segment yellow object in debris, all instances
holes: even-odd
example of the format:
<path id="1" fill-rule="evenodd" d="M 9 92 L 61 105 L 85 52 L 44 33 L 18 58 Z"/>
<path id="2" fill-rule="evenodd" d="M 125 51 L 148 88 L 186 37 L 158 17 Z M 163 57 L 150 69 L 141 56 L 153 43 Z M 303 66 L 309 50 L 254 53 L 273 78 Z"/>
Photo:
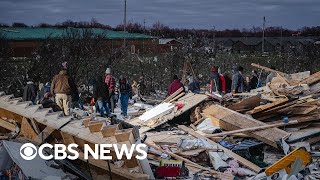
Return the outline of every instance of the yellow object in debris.
<path id="1" fill-rule="evenodd" d="M 302 160 L 302 164 L 304 167 L 310 163 L 311 163 L 312 159 L 310 153 L 305 149 L 307 148 L 301 147 L 299 148 L 298 148 L 293 151 L 286 156 L 279 160 L 274 164 L 266 169 L 265 172 L 266 175 L 269 176 L 276 172 L 280 171 L 281 169 L 285 169 L 288 174 L 291 172 L 291 164 L 293 164 L 296 160 L 300 158 Z"/>

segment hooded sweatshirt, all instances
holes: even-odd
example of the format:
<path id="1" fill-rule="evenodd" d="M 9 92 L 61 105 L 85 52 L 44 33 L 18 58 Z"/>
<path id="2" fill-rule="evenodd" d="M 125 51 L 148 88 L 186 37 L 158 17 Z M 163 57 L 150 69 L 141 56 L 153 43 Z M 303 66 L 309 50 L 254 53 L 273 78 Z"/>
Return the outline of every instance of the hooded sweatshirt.
<path id="1" fill-rule="evenodd" d="M 234 66 L 233 69 L 233 74 L 234 72 L 232 79 L 232 85 L 231 90 L 237 92 L 235 93 L 240 93 L 245 91 L 244 83 L 244 79 L 242 75 L 239 71 L 239 67 L 238 66 Z"/>

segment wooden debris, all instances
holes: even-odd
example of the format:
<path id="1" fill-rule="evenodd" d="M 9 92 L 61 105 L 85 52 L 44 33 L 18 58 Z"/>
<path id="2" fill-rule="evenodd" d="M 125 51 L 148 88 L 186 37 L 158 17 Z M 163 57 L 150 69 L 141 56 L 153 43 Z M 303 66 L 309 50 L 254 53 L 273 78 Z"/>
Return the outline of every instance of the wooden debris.
<path id="1" fill-rule="evenodd" d="M 228 149 L 213 141 L 204 136 L 201 135 L 189 128 L 183 125 L 179 125 L 178 127 L 183 130 L 187 132 L 191 135 L 195 137 L 196 138 L 203 139 L 207 141 L 209 143 L 215 146 L 217 146 L 225 152 L 228 156 L 233 158 L 238 161 L 243 165 L 255 172 L 258 173 L 261 171 L 261 168 L 244 158 L 234 153 Z"/>
<path id="2" fill-rule="evenodd" d="M 255 127 L 268 125 L 264 123 L 234 111 L 218 105 L 213 105 L 209 107 L 211 115 L 219 119 L 219 124 L 222 129 L 229 130 L 233 130 L 252 127 L 257 126 Z M 250 132 L 246 132 L 244 133 L 248 135 L 266 143 L 274 147 L 278 148 L 278 142 L 284 137 L 288 136 L 288 133 L 282 130 L 275 128 L 271 128 L 273 129 L 258 130 L 260 131 Z"/>

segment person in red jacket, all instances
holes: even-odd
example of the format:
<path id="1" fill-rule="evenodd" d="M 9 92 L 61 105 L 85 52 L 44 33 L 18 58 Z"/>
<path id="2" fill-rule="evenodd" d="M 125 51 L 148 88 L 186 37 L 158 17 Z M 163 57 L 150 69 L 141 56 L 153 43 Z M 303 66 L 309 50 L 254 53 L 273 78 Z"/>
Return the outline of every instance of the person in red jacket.
<path id="1" fill-rule="evenodd" d="M 224 76 L 221 72 L 221 70 L 219 67 L 218 70 L 221 86 L 221 90 L 220 94 L 224 95 L 225 93 L 226 95 L 226 81 Z"/>
<path id="2" fill-rule="evenodd" d="M 182 87 L 184 88 L 183 84 L 182 84 L 178 78 L 178 76 L 176 75 L 174 75 L 173 81 L 170 85 L 168 89 L 168 95 L 171 95 L 172 94 Z"/>

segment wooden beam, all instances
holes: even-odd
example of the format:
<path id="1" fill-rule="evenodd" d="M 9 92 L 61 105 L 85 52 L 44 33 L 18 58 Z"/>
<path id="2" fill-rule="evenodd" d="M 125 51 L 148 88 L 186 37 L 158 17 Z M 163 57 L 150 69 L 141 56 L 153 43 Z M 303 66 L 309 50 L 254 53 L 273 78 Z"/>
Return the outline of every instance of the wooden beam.
<path id="1" fill-rule="evenodd" d="M 288 74 L 275 70 L 272 69 L 258 64 L 252 63 L 251 66 L 261 69 L 262 69 L 269 72 L 273 72 L 278 74 L 282 76 L 286 76 Z"/>
<path id="2" fill-rule="evenodd" d="M 305 119 L 300 121 L 298 120 L 294 120 L 287 123 L 284 123 L 282 122 L 274 124 L 261 126 L 245 128 L 236 130 L 230 131 L 219 133 L 207 135 L 205 136 L 210 138 L 212 137 L 216 137 L 229 135 L 237 133 L 251 132 L 260 130 L 272 128 L 277 127 L 281 127 L 289 125 L 299 124 L 300 123 L 312 121 L 320 119 L 320 118 L 315 118 L 317 119 L 311 118 L 309 119 Z"/>
<path id="3" fill-rule="evenodd" d="M 226 108 L 219 105 L 212 105 L 208 107 L 210 114 L 218 119 L 219 119 L 219 126 L 223 129 L 231 131 L 232 130 L 247 128 L 267 125 L 267 124 L 247 116 Z M 280 142 L 282 138 L 286 137 L 290 134 L 285 131 L 275 128 L 269 129 L 261 130 L 253 132 L 245 132 L 245 134 L 264 142 L 276 148 L 280 148 L 278 146 L 278 142 Z"/>
<path id="4" fill-rule="evenodd" d="M 172 94 L 166 98 L 163 102 L 168 102 L 182 92 L 183 92 L 183 89 L 185 88 L 182 87 L 180 88 Z"/>
<path id="5" fill-rule="evenodd" d="M 13 124 L 7 121 L 0 118 L 0 127 L 4 128 L 13 132 L 17 129 L 16 128 L 15 124 Z"/>
<path id="6" fill-rule="evenodd" d="M 301 81 L 300 80 L 300 84 L 306 84 L 310 85 L 315 83 L 319 81 L 320 81 L 320 71 L 318 72 L 313 74 L 306 78 Z"/>
<path id="7" fill-rule="evenodd" d="M 22 134 L 24 137 L 34 140 L 37 138 L 38 134 L 37 134 L 29 123 L 27 118 L 24 117 L 22 120 L 20 134 Z"/>
<path id="8" fill-rule="evenodd" d="M 240 101 L 229 106 L 227 107 L 230 109 L 237 111 L 244 109 L 248 109 L 250 110 L 260 105 L 261 97 L 261 95 L 254 95 L 256 96 L 252 96 L 248 98 L 246 98 Z"/>
<path id="9" fill-rule="evenodd" d="M 259 106 L 248 112 L 250 113 L 247 114 L 255 114 L 265 110 L 267 110 L 271 108 L 275 107 L 279 105 L 281 105 L 289 101 L 289 99 L 287 98 L 283 98 L 285 99 L 281 99 L 272 103 L 264 104 L 266 105 Z"/>
<path id="10" fill-rule="evenodd" d="M 207 141 L 209 143 L 213 145 L 218 146 L 218 148 L 223 150 L 228 156 L 233 158 L 238 161 L 243 165 L 255 172 L 258 173 L 262 170 L 259 166 L 256 165 L 244 158 L 236 154 L 230 150 L 211 140 L 204 136 L 199 134 L 191 129 L 183 125 L 179 125 L 178 128 L 181 129 L 191 135 L 195 137 L 196 138 L 203 139 Z"/>
<path id="11" fill-rule="evenodd" d="M 183 92 L 181 93 L 174 98 L 169 101 L 169 103 L 173 103 L 172 102 L 177 100 L 186 94 L 184 93 L 186 92 Z"/>

